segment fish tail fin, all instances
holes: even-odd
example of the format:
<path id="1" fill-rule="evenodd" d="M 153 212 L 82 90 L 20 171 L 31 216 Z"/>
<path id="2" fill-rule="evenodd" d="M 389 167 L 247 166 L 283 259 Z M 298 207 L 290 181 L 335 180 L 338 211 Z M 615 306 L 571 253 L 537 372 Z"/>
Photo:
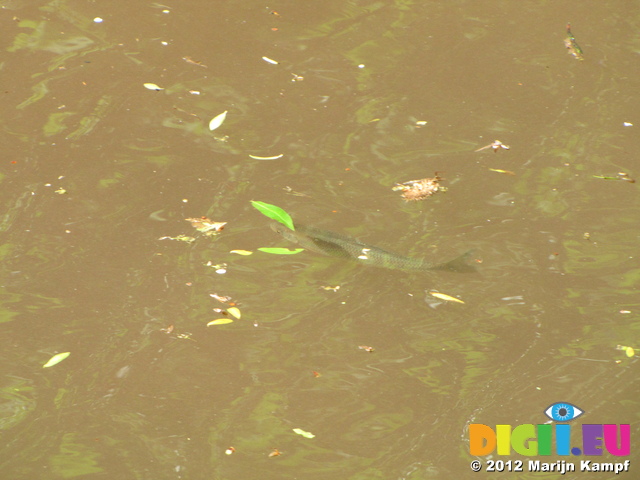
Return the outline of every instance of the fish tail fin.
<path id="1" fill-rule="evenodd" d="M 474 250 L 470 250 L 456 258 L 448 262 L 432 267 L 433 270 L 441 270 L 454 272 L 459 273 L 474 273 L 478 271 L 475 266 L 469 263 L 469 258 L 472 254 Z"/>

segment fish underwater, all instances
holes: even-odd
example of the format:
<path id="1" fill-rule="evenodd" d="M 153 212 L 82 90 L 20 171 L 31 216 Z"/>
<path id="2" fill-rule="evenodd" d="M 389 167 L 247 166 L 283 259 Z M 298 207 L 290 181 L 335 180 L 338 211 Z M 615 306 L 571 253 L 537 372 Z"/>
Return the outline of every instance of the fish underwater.
<path id="1" fill-rule="evenodd" d="M 302 248 L 325 255 L 353 260 L 370 266 L 410 272 L 436 270 L 442 270 L 460 273 L 469 273 L 478 271 L 474 267 L 466 262 L 471 252 L 467 252 L 459 257 L 446 263 L 437 264 L 429 262 L 424 259 L 407 257 L 370 245 L 362 243 L 350 237 L 329 231 L 299 224 L 295 224 L 295 231 L 277 222 L 272 222 L 271 228 L 289 241 L 297 244 Z"/>

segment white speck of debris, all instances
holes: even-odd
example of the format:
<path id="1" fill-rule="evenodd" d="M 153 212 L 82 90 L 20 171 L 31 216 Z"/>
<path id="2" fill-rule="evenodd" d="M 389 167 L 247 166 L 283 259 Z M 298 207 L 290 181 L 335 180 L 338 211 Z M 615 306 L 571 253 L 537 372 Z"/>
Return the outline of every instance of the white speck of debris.
<path id="1" fill-rule="evenodd" d="M 366 67 L 365 66 L 364 64 L 360 64 L 359 63 L 358 68 L 362 69 Z"/>
<path id="2" fill-rule="evenodd" d="M 167 46 L 168 44 L 168 42 L 164 41 L 163 41 L 160 43 L 164 46 Z"/>
<path id="3" fill-rule="evenodd" d="M 163 13 L 167 14 L 170 13 L 170 10 L 166 9 L 162 10 L 162 14 Z"/>
<path id="4" fill-rule="evenodd" d="M 628 127 L 633 126 L 633 124 L 629 122 L 623 122 L 623 126 Z"/>
<path id="5" fill-rule="evenodd" d="M 277 61 L 269 58 L 265 56 L 262 57 L 262 59 L 266 62 L 275 65 L 279 64 L 278 63 Z"/>
<path id="6" fill-rule="evenodd" d="M 219 274 L 224 274 L 226 273 L 226 269 L 222 268 L 220 268 L 214 271 Z"/>
<path id="7" fill-rule="evenodd" d="M 104 20 L 100 17 L 95 17 L 93 20 L 94 23 L 102 23 L 103 21 Z"/>

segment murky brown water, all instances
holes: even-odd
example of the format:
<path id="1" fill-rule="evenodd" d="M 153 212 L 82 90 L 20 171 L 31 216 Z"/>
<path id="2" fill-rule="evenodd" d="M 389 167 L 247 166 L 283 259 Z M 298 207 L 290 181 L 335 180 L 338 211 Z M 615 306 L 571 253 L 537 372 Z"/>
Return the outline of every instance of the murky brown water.
<path id="1" fill-rule="evenodd" d="M 549 422 L 542 411 L 555 402 L 570 402 L 585 411 L 584 423 L 631 424 L 631 455 L 588 457 L 603 462 L 632 461 L 626 479 L 638 476 L 638 363 L 615 346 L 640 347 L 637 183 L 626 182 L 618 172 L 637 176 L 640 19 L 635 2 L 457 1 L 319 2 L 185 2 L 174 3 L 34 1 L 2 1 L 2 166 L 0 170 L 0 303 L 2 374 L 0 409 L 2 479 L 108 478 L 115 479 L 362 479 L 539 478 L 528 470 L 528 460 L 576 462 L 587 457 L 482 456 L 483 474 L 472 473 L 467 426 L 472 423 L 521 425 Z M 473 248 L 479 274 L 412 274 L 370 268 L 305 252 L 288 257 L 256 252 L 257 247 L 289 246 L 250 204 L 251 199 L 280 205 L 301 222 L 344 233 L 394 251 L 444 261 Z M 395 183 L 432 176 L 437 170 L 448 190 L 420 202 L 404 203 L 391 188 Z M 225 307 L 212 294 L 231 296 L 243 315 L 231 324 L 206 327 Z M 204 216 L 229 223 L 214 239 L 199 234 L 183 219 Z M 523 472 L 485 472 L 490 460 L 524 460 Z M 575 60 L 563 46 L 568 20 L 585 60 Z M 612 473 L 575 473 L 544 478 L 620 478 Z M 211 133 L 207 123 L 222 111 L 229 111 L 222 126 Z M 72 352 L 54 368 L 41 368 L 54 353 Z M 498 138 L 511 148 L 473 152 Z M 464 304 L 439 300 L 427 292 L 437 291 L 463 299 Z M 160 237 L 196 236 L 192 244 Z M 250 257 L 230 253 L 234 248 L 254 251 Z M 316 436 L 310 439 L 292 432 L 297 428 Z M 227 264 L 224 275 L 211 266 Z M 144 89 L 151 82 L 165 90 Z"/>

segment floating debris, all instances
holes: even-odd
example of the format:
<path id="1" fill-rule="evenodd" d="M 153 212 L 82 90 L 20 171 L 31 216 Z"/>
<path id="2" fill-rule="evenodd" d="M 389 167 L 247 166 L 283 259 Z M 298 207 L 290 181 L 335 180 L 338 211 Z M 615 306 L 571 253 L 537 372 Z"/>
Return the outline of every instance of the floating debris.
<path id="1" fill-rule="evenodd" d="M 283 157 L 285 155 L 283 154 L 278 154 L 280 155 L 270 156 L 261 156 L 249 155 L 250 158 L 257 160 L 275 160 Z"/>
<path id="2" fill-rule="evenodd" d="M 495 141 L 488 145 L 482 147 L 474 151 L 477 152 L 490 148 L 492 148 L 495 154 L 500 148 L 501 149 L 509 150 L 510 148 L 509 146 L 504 144 L 500 141 L 499 140 L 495 140 Z"/>
<path id="3" fill-rule="evenodd" d="M 320 286 L 319 288 L 323 289 L 323 290 L 336 292 L 340 289 L 340 285 L 338 285 L 334 287 L 328 286 Z"/>
<path id="4" fill-rule="evenodd" d="M 207 326 L 222 325 L 226 324 L 233 323 L 233 320 L 228 318 L 223 318 L 219 319 L 213 320 L 207 323 Z"/>
<path id="5" fill-rule="evenodd" d="M 294 428 L 293 431 L 293 432 L 306 438 L 311 439 L 315 437 L 315 435 L 310 432 L 302 430 L 303 429 L 298 428 Z"/>
<path id="6" fill-rule="evenodd" d="M 294 190 L 289 186 L 285 186 L 284 188 L 283 186 L 283 190 L 289 194 L 295 196 L 306 197 L 310 197 L 310 195 L 300 192 L 298 192 Z"/>
<path id="7" fill-rule="evenodd" d="M 272 449 L 274 450 L 270 453 L 269 453 L 268 457 L 273 457 L 282 455 L 282 451 L 281 453 L 278 449 Z"/>
<path id="8" fill-rule="evenodd" d="M 565 47 L 568 49 L 568 53 L 578 60 L 584 60 L 583 54 L 582 50 L 576 42 L 575 38 L 572 33 L 570 29 L 571 28 L 570 23 L 567 23 L 566 28 L 567 34 L 568 36 L 564 40 Z"/>
<path id="9" fill-rule="evenodd" d="M 506 170 L 489 168 L 489 170 L 495 172 L 504 174 L 509 175 L 515 176 L 516 175 L 514 172 Z"/>
<path id="10" fill-rule="evenodd" d="M 455 297 L 442 293 L 433 291 L 429 291 L 428 293 L 433 296 L 442 300 L 464 304 L 465 302 Z"/>
<path id="11" fill-rule="evenodd" d="M 635 183 L 635 179 L 630 178 L 628 174 L 624 172 L 618 172 L 617 175 L 619 176 L 611 176 L 593 175 L 593 178 L 596 178 L 608 180 L 622 180 L 626 181 L 630 183 Z"/>
<path id="12" fill-rule="evenodd" d="M 226 118 L 228 111 L 225 110 L 225 111 L 211 119 L 209 126 L 210 131 L 216 130 L 218 128 L 222 125 Z"/>
<path id="13" fill-rule="evenodd" d="M 188 243 L 194 243 L 196 239 L 193 237 L 187 236 L 182 234 L 175 237 L 168 236 L 160 237 L 159 240 L 167 240 L 165 239 L 180 241 Z"/>
<path id="14" fill-rule="evenodd" d="M 618 350 L 624 351 L 626 355 L 626 356 L 630 358 L 635 356 L 635 352 L 634 348 L 629 346 L 617 345 L 616 348 Z"/>
<path id="15" fill-rule="evenodd" d="M 222 303 L 227 303 L 231 301 L 233 299 L 229 296 L 222 296 L 215 294 L 217 293 L 213 293 L 208 295 Z"/>
<path id="16" fill-rule="evenodd" d="M 392 189 L 394 191 L 402 191 L 402 196 L 405 201 L 416 201 L 424 199 L 431 196 L 439 191 L 444 191 L 448 190 L 439 183 L 442 179 L 436 171 L 434 178 L 426 178 L 418 180 L 414 180 L 395 185 Z"/>
<path id="17" fill-rule="evenodd" d="M 56 365 L 64 360 L 70 356 L 70 352 L 63 352 L 65 353 L 60 353 L 53 356 L 43 365 L 43 368 L 49 368 Z"/>
<path id="18" fill-rule="evenodd" d="M 243 250 L 239 250 L 235 249 L 237 250 L 231 250 L 230 253 L 246 256 L 252 255 L 254 253 L 251 251 Z"/>
<path id="19" fill-rule="evenodd" d="M 213 222 L 207 217 L 204 216 L 199 218 L 186 218 L 185 220 L 190 222 L 192 226 L 201 232 L 208 236 L 215 235 L 222 231 L 227 222 Z"/>
<path id="20" fill-rule="evenodd" d="M 164 90 L 165 89 L 153 83 L 144 83 L 143 86 L 147 89 L 151 90 L 158 91 Z"/>
<path id="21" fill-rule="evenodd" d="M 186 56 L 182 58 L 185 62 L 186 62 L 193 65 L 199 66 L 205 68 L 209 68 L 205 65 L 200 61 L 196 61 L 191 58 L 192 57 Z"/>
<path id="22" fill-rule="evenodd" d="M 370 352 L 370 353 L 374 351 L 374 348 L 370 346 L 362 345 L 361 345 L 357 348 L 367 351 L 365 352 Z"/>

